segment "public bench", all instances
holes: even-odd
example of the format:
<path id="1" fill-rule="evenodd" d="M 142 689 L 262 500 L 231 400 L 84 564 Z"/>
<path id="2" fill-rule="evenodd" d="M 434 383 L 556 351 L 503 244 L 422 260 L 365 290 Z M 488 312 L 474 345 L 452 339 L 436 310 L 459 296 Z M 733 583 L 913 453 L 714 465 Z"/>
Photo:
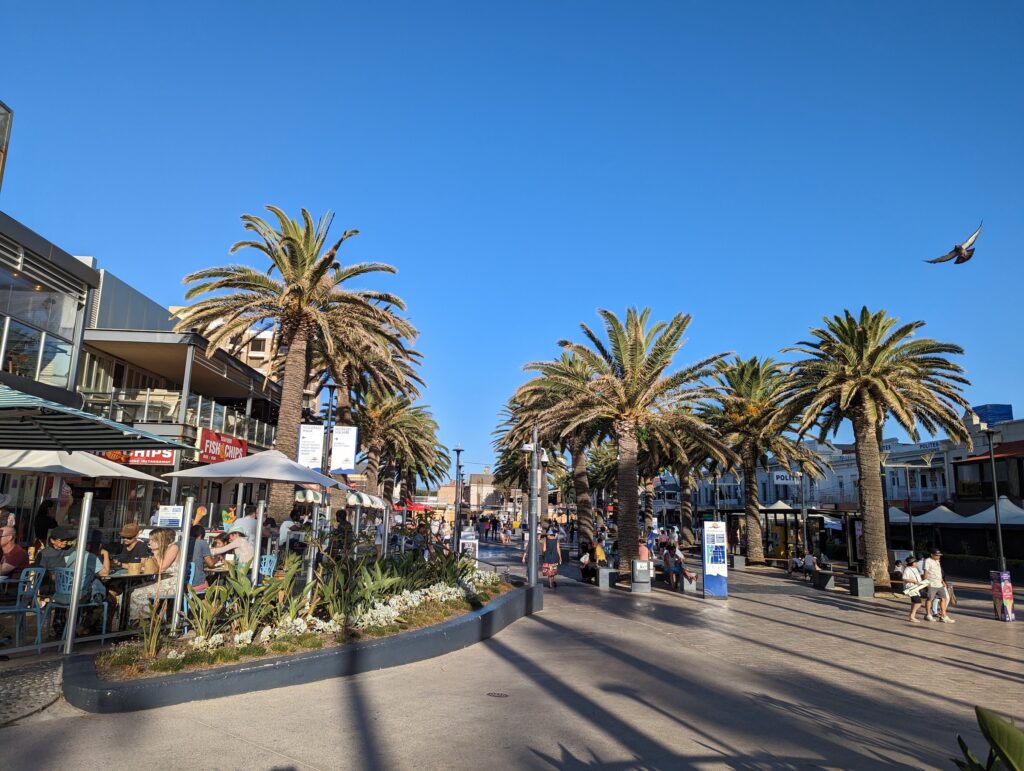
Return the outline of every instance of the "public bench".
<path id="1" fill-rule="evenodd" d="M 851 596 L 862 597 L 874 597 L 874 583 L 872 578 L 853 573 L 838 573 L 833 571 L 818 570 L 811 574 L 812 586 L 817 589 L 828 590 L 835 590 L 837 579 L 846 585 Z"/>
<path id="2" fill-rule="evenodd" d="M 609 589 L 614 587 L 618 580 L 618 569 L 609 567 L 599 567 L 597 570 L 597 576 L 598 580 L 597 584 L 599 589 Z"/>

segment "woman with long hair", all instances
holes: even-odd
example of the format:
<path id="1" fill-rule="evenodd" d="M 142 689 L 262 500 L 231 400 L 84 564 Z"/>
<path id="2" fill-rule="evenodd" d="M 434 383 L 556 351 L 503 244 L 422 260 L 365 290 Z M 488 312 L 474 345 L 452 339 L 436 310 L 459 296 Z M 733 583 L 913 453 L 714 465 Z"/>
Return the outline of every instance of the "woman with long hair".
<path id="1" fill-rule="evenodd" d="M 157 528 L 151 531 L 149 538 L 149 546 L 157 563 L 157 581 L 144 587 L 138 588 L 132 592 L 130 600 L 129 620 L 139 620 L 149 613 L 150 600 L 154 600 L 159 597 L 173 596 L 176 589 L 176 576 L 179 551 L 178 546 L 175 542 L 175 532 L 167 528 Z"/>

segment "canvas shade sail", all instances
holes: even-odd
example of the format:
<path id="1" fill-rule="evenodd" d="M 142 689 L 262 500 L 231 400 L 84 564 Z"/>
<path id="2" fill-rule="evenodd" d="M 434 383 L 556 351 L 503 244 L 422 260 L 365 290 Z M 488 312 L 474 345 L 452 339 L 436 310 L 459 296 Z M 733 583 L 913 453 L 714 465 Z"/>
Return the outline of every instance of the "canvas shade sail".
<path id="1" fill-rule="evenodd" d="M 209 480 L 236 483 L 282 482 L 303 485 L 310 484 L 327 487 L 347 489 L 347 486 L 291 460 L 278 450 L 268 450 L 245 457 L 167 474 L 164 476 L 196 480 Z"/>
<path id="2" fill-rule="evenodd" d="M 189 446 L 64 405 L 31 395 L 0 384 L 0 448 L 23 450 L 60 450 L 68 452 L 82 450 L 149 449 L 185 448 Z"/>
<path id="3" fill-rule="evenodd" d="M 999 502 L 1000 524 L 1005 525 L 1024 525 L 1024 510 L 1017 506 L 1005 496 L 999 496 Z M 993 505 L 975 515 L 961 519 L 961 524 L 968 525 L 987 525 L 996 523 L 995 514 L 995 506 Z"/>
<path id="4" fill-rule="evenodd" d="M 110 460 L 87 452 L 70 453 L 57 450 L 0 450 L 0 472 L 9 473 L 40 473 L 61 476 L 79 476 L 93 478 L 113 478 L 165 484 L 164 480 Z"/>
<path id="5" fill-rule="evenodd" d="M 966 519 L 947 507 L 941 505 L 924 514 L 914 517 L 914 524 L 957 524 L 962 522 Z"/>

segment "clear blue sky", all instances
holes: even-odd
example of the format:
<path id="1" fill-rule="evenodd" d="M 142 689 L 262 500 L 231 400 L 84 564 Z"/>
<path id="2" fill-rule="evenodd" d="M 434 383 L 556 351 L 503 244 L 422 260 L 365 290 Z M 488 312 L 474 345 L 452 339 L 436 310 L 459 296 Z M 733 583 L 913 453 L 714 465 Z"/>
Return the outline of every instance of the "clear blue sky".
<path id="1" fill-rule="evenodd" d="M 402 272 L 372 282 L 404 297 L 419 330 L 431 403 L 450 447 L 461 441 L 470 462 L 488 462 L 496 412 L 523 376 L 521 363 L 557 354 L 555 341 L 596 320 L 595 309 L 650 304 L 658 318 L 683 310 L 695 317 L 680 363 L 722 350 L 768 355 L 800 338 L 823 315 L 866 304 L 929 322 L 926 332 L 966 347 L 972 402 L 1023 402 L 1020 307 L 1024 257 L 1024 11 L 1019 3 L 817 3 L 556 2 L 476 3 L 466 2 L 356 3 L 3 4 L 0 97 L 17 111 L 1 208 L 73 253 L 89 255 L 163 304 L 180 303 L 184 272 L 228 261 L 227 248 L 242 235 L 237 217 L 273 202 L 288 210 L 337 211 L 336 227 L 362 230 L 341 257 L 390 261 Z M 974 261 L 959 267 L 923 264 L 966 237 L 983 217 L 986 225 Z"/>

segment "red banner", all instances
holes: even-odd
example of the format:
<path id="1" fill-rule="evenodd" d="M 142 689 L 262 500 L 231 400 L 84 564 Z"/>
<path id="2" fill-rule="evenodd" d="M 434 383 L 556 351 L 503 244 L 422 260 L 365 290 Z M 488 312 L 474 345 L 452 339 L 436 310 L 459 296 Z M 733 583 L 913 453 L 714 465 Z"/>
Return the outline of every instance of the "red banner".
<path id="1" fill-rule="evenodd" d="M 160 466 L 173 466 L 175 458 L 175 451 L 170 449 L 153 449 L 151 450 L 133 450 L 127 451 L 121 450 L 105 451 L 99 454 L 108 459 L 125 465 Z"/>
<path id="2" fill-rule="evenodd" d="M 229 435 L 202 428 L 198 439 L 199 461 L 203 463 L 215 463 L 242 458 L 246 456 L 247 450 L 246 440 Z"/>

